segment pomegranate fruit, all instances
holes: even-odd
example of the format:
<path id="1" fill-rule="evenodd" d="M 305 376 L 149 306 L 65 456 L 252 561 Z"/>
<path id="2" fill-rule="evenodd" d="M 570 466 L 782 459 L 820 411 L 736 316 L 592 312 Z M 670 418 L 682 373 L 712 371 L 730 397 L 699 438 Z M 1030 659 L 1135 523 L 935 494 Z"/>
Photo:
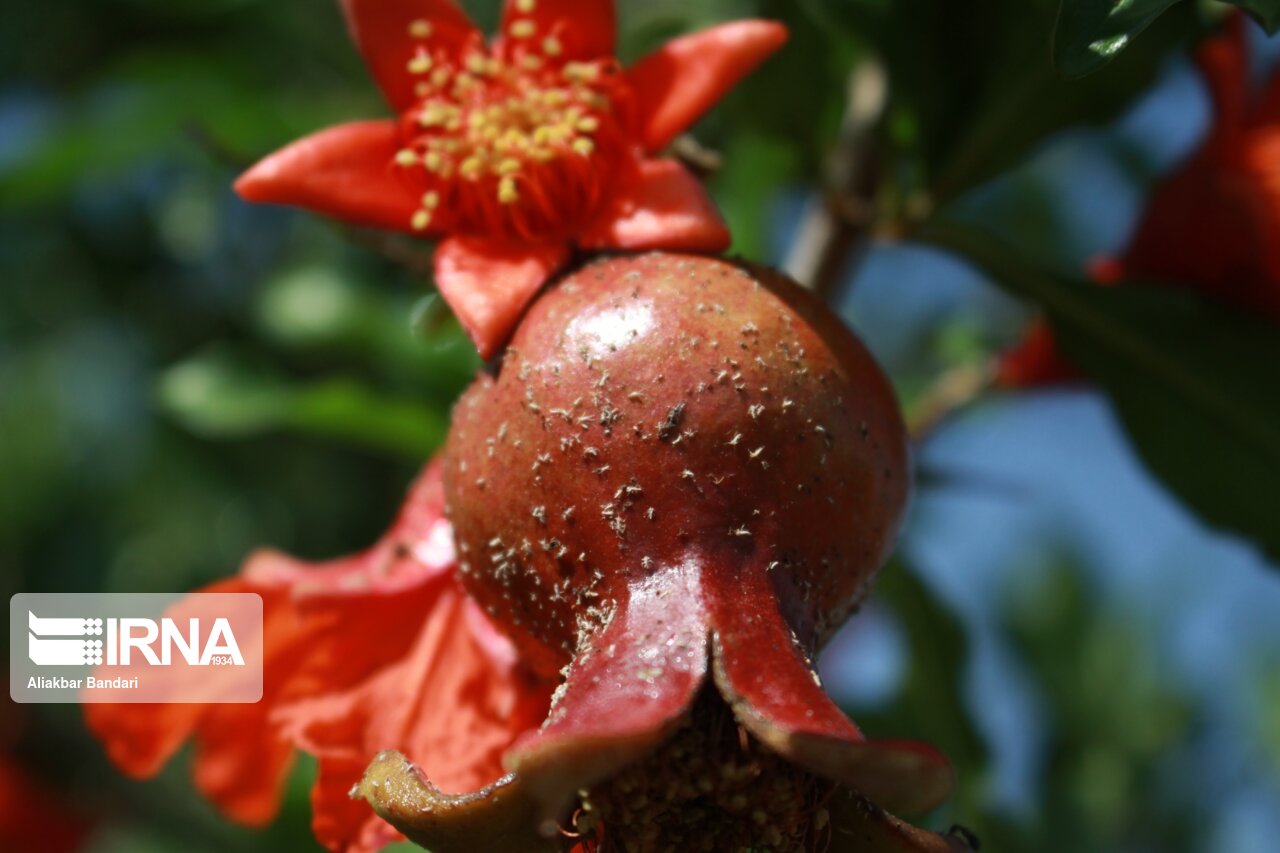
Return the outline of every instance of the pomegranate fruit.
<path id="1" fill-rule="evenodd" d="M 792 281 L 763 267 L 698 256 L 654 253 L 595 260 L 553 284 L 530 309 L 497 366 L 477 380 L 457 405 L 444 456 L 447 513 L 454 527 L 464 584 L 537 672 L 561 679 L 547 723 L 515 744 L 505 762 L 554 820 L 581 791 L 612 777 L 687 724 L 703 685 L 712 682 L 746 733 L 806 772 L 853 787 L 891 809 L 919 810 L 937 804 L 951 784 L 948 764 L 926 746 L 866 740 L 821 690 L 811 657 L 862 599 L 895 538 L 908 495 L 908 443 L 892 390 L 867 351 L 838 319 Z"/>
<path id="2" fill-rule="evenodd" d="M 652 254 L 594 262 L 559 282 L 532 307 L 494 374 L 481 377 L 456 406 L 446 453 L 446 511 L 455 528 L 466 587 L 511 634 L 527 660 L 551 674 L 564 665 L 629 587 L 672 567 L 692 564 L 733 584 L 760 574 L 777 590 L 789 623 L 810 647 L 843 621 L 886 556 L 908 496 L 907 442 L 892 391 L 868 353 L 849 331 L 803 290 L 775 272 L 703 257 Z"/>

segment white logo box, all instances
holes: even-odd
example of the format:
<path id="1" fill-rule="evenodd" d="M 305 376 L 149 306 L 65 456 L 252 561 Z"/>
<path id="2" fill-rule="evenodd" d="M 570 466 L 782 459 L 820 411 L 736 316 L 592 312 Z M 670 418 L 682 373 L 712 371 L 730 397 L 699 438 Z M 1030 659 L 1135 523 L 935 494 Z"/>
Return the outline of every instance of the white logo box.
<path id="1" fill-rule="evenodd" d="M 56 594 L 20 593 L 10 598 L 9 648 L 10 696 L 17 703 L 253 703 L 261 700 L 263 671 L 263 606 L 261 596 L 249 593 L 146 593 Z"/>

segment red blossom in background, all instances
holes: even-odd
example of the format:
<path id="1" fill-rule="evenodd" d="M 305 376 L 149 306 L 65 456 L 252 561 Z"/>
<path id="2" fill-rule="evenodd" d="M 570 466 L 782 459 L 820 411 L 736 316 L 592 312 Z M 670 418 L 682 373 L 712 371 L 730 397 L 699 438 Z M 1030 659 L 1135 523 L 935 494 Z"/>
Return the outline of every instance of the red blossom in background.
<path id="1" fill-rule="evenodd" d="M 444 518 L 439 468 L 433 465 L 423 472 L 391 530 L 366 553 L 313 566 L 270 551 L 252 556 L 238 577 L 212 585 L 203 592 L 256 592 L 264 597 L 264 696 L 258 704 L 85 705 L 87 722 L 120 769 L 135 777 L 153 777 L 188 739 L 195 741 L 193 774 L 197 788 L 234 821 L 259 827 L 274 819 L 296 749 L 318 758 L 318 776 L 313 792 L 313 830 L 328 849 L 366 853 L 400 837 L 366 806 L 347 796 L 375 754 L 393 748 L 413 757 L 445 792 L 473 790 L 502 774 L 501 755 L 518 734 L 536 726 L 546 713 L 551 688 L 530 678 L 505 640 L 457 583 L 451 527 Z"/>
<path id="2" fill-rule="evenodd" d="M 1137 281 L 1154 285 L 1190 288 L 1210 299 L 1232 304 L 1280 323 L 1280 74 L 1274 74 L 1258 98 L 1249 83 L 1246 20 L 1237 13 L 1229 19 L 1225 33 L 1200 45 L 1196 58 L 1212 99 L 1214 122 L 1205 141 L 1183 165 L 1155 188 L 1129 245 L 1121 257 L 1097 259 L 1090 267 L 1091 277 L 1101 285 Z M 1019 345 L 1002 356 L 996 380 L 1005 387 L 1030 387 L 1077 379 L 1079 374 L 1057 351 L 1048 325 L 1039 320 Z"/>
<path id="3" fill-rule="evenodd" d="M 247 200 L 297 205 L 350 222 L 439 238 L 435 282 L 486 359 L 497 350 L 538 288 L 569 256 L 572 248 L 633 250 L 663 248 L 716 253 L 728 248 L 729 236 L 710 199 L 692 174 L 674 160 L 652 158 L 787 39 L 782 25 L 760 20 L 737 21 L 674 40 L 627 70 L 616 61 L 613 0 L 506 0 L 499 36 L 489 44 L 453 0 L 341 0 L 352 36 L 398 119 L 356 122 L 332 127 L 295 142 L 263 160 L 238 180 L 237 189 Z"/>
<path id="4" fill-rule="evenodd" d="M 43 787 L 13 758 L 0 755 L 0 849 L 12 853 L 71 853 L 82 848 L 90 830 L 90 824 L 77 813 L 75 804 L 63 800 Z"/>

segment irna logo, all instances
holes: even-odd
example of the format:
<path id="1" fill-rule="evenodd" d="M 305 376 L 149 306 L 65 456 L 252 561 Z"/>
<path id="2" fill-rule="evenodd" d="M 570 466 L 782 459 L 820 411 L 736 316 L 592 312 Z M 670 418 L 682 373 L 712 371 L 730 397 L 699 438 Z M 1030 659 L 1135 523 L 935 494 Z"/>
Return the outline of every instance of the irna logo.
<path id="1" fill-rule="evenodd" d="M 158 620 L 147 618 L 94 618 L 40 617 L 28 610 L 28 648 L 30 661 L 39 666 L 95 665 L 128 666 L 144 662 L 153 666 L 170 666 L 177 655 L 190 666 L 231 665 L 244 666 L 245 662 L 228 618 L 220 617 L 205 620 L 207 627 L 202 629 L 200 617 L 191 617 L 182 624 L 173 618 L 163 617 Z"/>
<path id="2" fill-rule="evenodd" d="M 251 592 L 188 593 L 19 593 L 10 598 L 9 621 L 10 698 L 19 703 L 164 703 L 211 704 L 258 702 L 262 695 L 264 651 L 262 597 Z"/>

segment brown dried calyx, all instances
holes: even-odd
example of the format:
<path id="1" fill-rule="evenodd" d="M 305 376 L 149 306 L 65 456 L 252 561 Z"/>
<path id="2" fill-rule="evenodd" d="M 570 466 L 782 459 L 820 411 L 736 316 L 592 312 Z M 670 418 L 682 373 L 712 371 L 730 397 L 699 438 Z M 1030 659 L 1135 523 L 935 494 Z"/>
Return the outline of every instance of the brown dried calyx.
<path id="1" fill-rule="evenodd" d="M 565 849 L 597 853 L 637 853 L 743 851 L 754 853 L 801 853 L 828 848 L 832 828 L 827 806 L 837 786 L 792 764 L 761 745 L 735 718 L 715 690 L 703 690 L 686 724 L 646 758 L 592 789 L 580 792 L 580 801 L 567 832 Z"/>

